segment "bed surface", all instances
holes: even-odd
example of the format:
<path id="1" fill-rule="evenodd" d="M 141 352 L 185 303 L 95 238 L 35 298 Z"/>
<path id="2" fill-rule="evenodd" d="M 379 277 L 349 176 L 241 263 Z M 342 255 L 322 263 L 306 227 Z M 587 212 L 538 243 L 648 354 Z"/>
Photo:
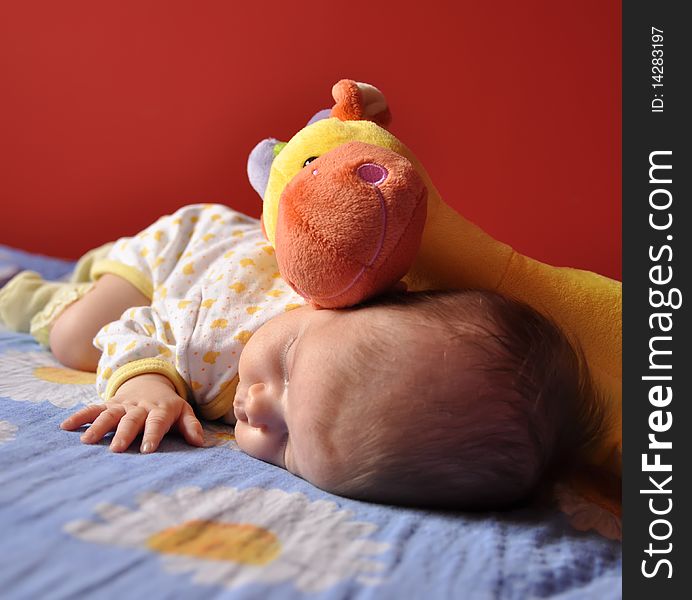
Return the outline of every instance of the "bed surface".
<path id="1" fill-rule="evenodd" d="M 0 324 L 0 535 L 0 588 L 3 598 L 127 597 L 132 598 L 393 598 L 621 598 L 621 546 L 594 533 L 576 533 L 558 511 L 523 510 L 499 514 L 438 513 L 373 505 L 332 496 L 277 468 L 240 453 L 229 427 L 205 423 L 206 448 L 193 449 L 176 436 L 166 437 L 157 453 L 144 456 L 133 450 L 118 455 L 108 452 L 106 442 L 92 446 L 81 445 L 78 432 L 62 432 L 57 424 L 82 404 L 98 401 L 91 376 L 65 370 L 28 335 L 7 332 Z M 48 278 L 58 278 L 70 270 L 70 262 L 27 254 L 0 245 L 0 264 L 35 269 Z"/>

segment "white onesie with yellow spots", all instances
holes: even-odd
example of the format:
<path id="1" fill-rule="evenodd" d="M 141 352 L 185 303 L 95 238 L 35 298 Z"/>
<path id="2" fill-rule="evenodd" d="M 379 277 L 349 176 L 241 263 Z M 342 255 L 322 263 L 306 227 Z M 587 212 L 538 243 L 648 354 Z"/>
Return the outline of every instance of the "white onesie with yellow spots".
<path id="1" fill-rule="evenodd" d="M 279 274 L 273 250 L 264 237 L 258 221 L 221 205 L 207 204 L 183 207 L 174 214 L 165 216 L 134 237 L 117 240 L 106 259 L 94 263 L 92 278 L 111 273 L 124 277 L 152 300 L 150 306 L 128 309 L 119 320 L 104 326 L 95 337 L 94 344 L 102 353 L 97 372 L 97 387 L 100 395 L 106 402 L 125 381 L 139 374 L 151 372 L 164 374 L 171 380 L 182 397 L 194 400 L 203 418 L 218 419 L 230 412 L 237 382 L 238 362 L 244 345 L 255 330 L 272 317 L 305 304 L 304 300 L 286 284 Z"/>

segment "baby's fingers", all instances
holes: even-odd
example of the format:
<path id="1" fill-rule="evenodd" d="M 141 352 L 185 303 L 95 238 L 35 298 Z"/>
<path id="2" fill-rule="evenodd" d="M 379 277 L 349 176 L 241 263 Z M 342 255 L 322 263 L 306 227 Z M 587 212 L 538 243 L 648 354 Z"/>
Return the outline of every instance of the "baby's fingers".
<path id="1" fill-rule="evenodd" d="M 92 424 L 80 438 L 82 442 L 88 444 L 97 442 L 103 438 L 105 434 L 116 429 L 117 425 L 126 413 L 125 409 L 123 405 L 112 405 L 104 410 L 94 419 Z"/>
<path id="2" fill-rule="evenodd" d="M 188 444 L 196 446 L 202 446 L 204 443 L 204 437 L 201 424 L 195 415 L 193 409 L 189 404 L 185 403 L 177 422 L 179 432 L 181 433 Z"/>
<path id="3" fill-rule="evenodd" d="M 87 406 L 68 417 L 60 424 L 60 428 L 66 430 L 73 430 L 88 423 L 92 423 L 107 407 L 101 404 Z"/>
<path id="4" fill-rule="evenodd" d="M 154 408 L 148 415 L 145 423 L 142 444 L 140 450 L 143 453 L 150 453 L 156 451 L 164 435 L 168 432 L 175 421 L 175 414 L 162 408 Z"/>
<path id="5" fill-rule="evenodd" d="M 118 424 L 116 432 L 110 445 L 111 452 L 123 452 L 131 445 L 137 435 L 143 430 L 147 416 L 147 411 L 143 408 L 131 405 Z"/>

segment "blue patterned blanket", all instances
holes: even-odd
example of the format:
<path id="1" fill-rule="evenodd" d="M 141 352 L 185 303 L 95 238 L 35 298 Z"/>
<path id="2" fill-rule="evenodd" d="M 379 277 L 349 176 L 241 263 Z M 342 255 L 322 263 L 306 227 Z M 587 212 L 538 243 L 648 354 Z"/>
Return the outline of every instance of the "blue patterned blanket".
<path id="1" fill-rule="evenodd" d="M 280 469 L 243 455 L 235 444 L 232 427 L 205 423 L 206 448 L 192 448 L 176 437 L 167 437 L 157 453 L 143 456 L 134 450 L 119 455 L 108 452 L 107 441 L 90 447 L 79 443 L 79 433 L 59 430 L 58 423 L 80 405 L 97 401 L 92 375 L 64 369 L 29 336 L 0 330 L 0 531 L 0 587 L 3 599 L 46 598 L 248 598 L 374 599 L 391 598 L 600 598 L 621 598 L 621 545 L 593 534 L 574 532 L 558 512 L 529 510 L 487 514 L 445 513 L 388 507 L 353 501 L 330 495 Z M 59 278 L 71 269 L 70 262 L 31 255 L 0 246 L 0 265 L 35 269 L 48 278 Z"/>

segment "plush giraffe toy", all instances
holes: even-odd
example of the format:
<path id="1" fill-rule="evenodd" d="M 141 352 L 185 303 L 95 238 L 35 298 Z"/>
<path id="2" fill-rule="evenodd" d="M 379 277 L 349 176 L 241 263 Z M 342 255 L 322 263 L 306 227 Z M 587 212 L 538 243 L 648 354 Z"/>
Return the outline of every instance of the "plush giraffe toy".
<path id="1" fill-rule="evenodd" d="M 286 144 L 273 139 L 261 141 L 251 154 L 248 169 L 251 183 L 264 199 L 262 218 L 265 234 L 274 247 L 282 276 L 314 306 L 330 308 L 349 306 L 389 289 L 402 278 L 409 290 L 477 288 L 496 291 L 523 301 L 555 320 L 572 340 L 582 347 L 602 400 L 608 426 L 603 442 L 593 451 L 592 462 L 619 475 L 621 450 L 621 283 L 587 271 L 549 266 L 518 253 L 509 246 L 497 241 L 445 204 L 422 165 L 405 145 L 385 129 L 391 120 L 386 100 L 377 87 L 342 79 L 331 90 L 336 105 L 329 111 L 321 111 Z"/>

